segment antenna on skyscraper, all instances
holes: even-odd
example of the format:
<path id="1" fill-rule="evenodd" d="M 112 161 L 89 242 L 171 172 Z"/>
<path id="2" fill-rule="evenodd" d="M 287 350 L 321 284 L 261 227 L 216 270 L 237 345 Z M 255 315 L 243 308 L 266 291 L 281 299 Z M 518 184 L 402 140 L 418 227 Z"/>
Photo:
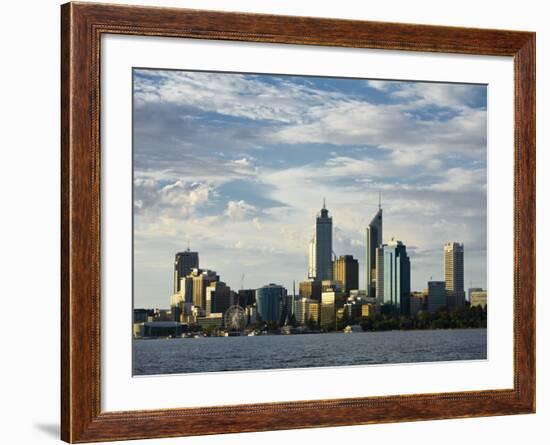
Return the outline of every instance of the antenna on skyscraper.
<path id="1" fill-rule="evenodd" d="M 187 250 L 189 253 L 190 249 L 190 242 L 188 238 L 187 240 Z"/>
<path id="2" fill-rule="evenodd" d="M 323 209 L 326 209 L 326 200 L 327 199 L 323 198 Z"/>
<path id="3" fill-rule="evenodd" d="M 381 210 L 381 191 L 379 191 L 379 210 Z"/>
<path id="4" fill-rule="evenodd" d="M 243 273 L 241 277 L 241 290 L 245 289 L 244 288 L 244 282 L 245 274 Z"/>

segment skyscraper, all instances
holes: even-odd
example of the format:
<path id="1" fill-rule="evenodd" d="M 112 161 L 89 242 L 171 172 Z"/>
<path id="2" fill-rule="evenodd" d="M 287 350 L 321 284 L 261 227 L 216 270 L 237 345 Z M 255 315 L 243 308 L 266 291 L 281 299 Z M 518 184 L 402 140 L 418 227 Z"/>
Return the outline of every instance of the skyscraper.
<path id="1" fill-rule="evenodd" d="M 219 281 L 219 277 L 215 272 L 211 270 L 201 269 L 192 269 L 190 276 L 192 279 L 192 302 L 194 306 L 197 306 L 203 309 L 206 309 L 206 289 L 209 284 L 216 281 Z"/>
<path id="2" fill-rule="evenodd" d="M 315 279 L 316 275 L 316 246 L 315 235 L 313 235 L 308 245 L 308 279 Z"/>
<path id="3" fill-rule="evenodd" d="M 410 269 L 410 260 L 406 251 L 406 247 L 403 243 L 392 238 L 391 242 L 383 247 L 384 255 L 384 304 L 390 304 L 396 312 L 402 315 L 408 315 L 410 311 L 410 284 L 411 280 Z"/>
<path id="4" fill-rule="evenodd" d="M 326 208 L 325 201 L 323 201 L 323 207 L 318 215 L 316 219 L 315 248 L 315 278 L 319 281 L 332 279 L 332 218 L 330 217 Z"/>
<path id="5" fill-rule="evenodd" d="M 365 272 L 365 289 L 368 296 L 373 298 L 376 297 L 376 283 L 377 279 L 376 274 L 376 248 L 382 244 L 382 216 L 381 199 L 379 199 L 379 206 L 378 211 L 366 229 L 366 249 Z"/>
<path id="6" fill-rule="evenodd" d="M 175 254 L 174 269 L 174 293 L 178 293 L 181 288 L 181 284 L 180 280 L 190 274 L 192 269 L 199 267 L 199 259 L 198 252 L 192 252 L 188 247 L 187 250 L 183 252 L 179 252 Z"/>
<path id="7" fill-rule="evenodd" d="M 449 308 L 452 308 L 464 305 L 465 298 L 464 285 L 464 248 L 463 244 L 456 242 L 449 242 L 444 245 L 444 265 L 445 287 L 447 294 L 448 304 Z"/>
<path id="8" fill-rule="evenodd" d="M 381 244 L 376 248 L 375 253 L 376 260 L 375 269 L 376 283 L 375 292 L 375 296 L 378 304 L 383 304 L 384 298 L 384 244 Z"/>
<path id="9" fill-rule="evenodd" d="M 359 286 L 359 267 L 358 260 L 354 259 L 352 255 L 343 255 L 335 259 L 333 269 L 333 280 L 342 282 L 342 289 L 345 294 L 349 296 L 349 290 L 358 290 Z"/>

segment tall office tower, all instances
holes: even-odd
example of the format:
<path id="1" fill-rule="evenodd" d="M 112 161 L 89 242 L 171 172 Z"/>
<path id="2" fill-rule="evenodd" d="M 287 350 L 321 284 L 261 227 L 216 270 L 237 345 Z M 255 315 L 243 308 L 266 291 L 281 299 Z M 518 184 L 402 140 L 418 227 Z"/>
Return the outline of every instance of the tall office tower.
<path id="1" fill-rule="evenodd" d="M 326 208 L 325 201 L 323 201 L 323 207 L 316 219 L 315 253 L 315 262 L 316 266 L 315 277 L 319 281 L 332 279 L 332 218 L 330 217 Z"/>
<path id="2" fill-rule="evenodd" d="M 384 253 L 384 304 L 390 304 L 396 312 L 402 315 L 408 315 L 410 311 L 410 284 L 411 280 L 410 269 L 410 260 L 406 251 L 406 247 L 403 243 L 392 238 L 392 241 L 383 247 Z"/>
<path id="3" fill-rule="evenodd" d="M 358 260 L 354 259 L 352 255 L 343 255 L 336 259 L 333 264 L 333 280 L 342 282 L 342 291 L 348 296 L 351 290 L 358 290 L 359 286 L 359 265 Z"/>
<path id="4" fill-rule="evenodd" d="M 331 328 L 336 327 L 336 323 L 338 318 L 338 310 L 343 308 L 346 301 L 345 294 L 337 286 L 322 292 L 321 303 L 320 323 L 323 328 Z"/>
<path id="5" fill-rule="evenodd" d="M 314 300 L 318 302 L 321 300 L 321 296 L 322 288 L 321 282 L 313 279 L 309 279 L 311 280 L 300 282 L 299 285 L 299 294 L 300 298 L 305 298 Z"/>
<path id="6" fill-rule="evenodd" d="M 229 286 L 222 282 L 218 281 L 212 281 L 206 288 L 206 315 L 213 313 L 224 313 L 231 306 L 232 300 L 231 302 L 232 293 Z"/>
<path id="7" fill-rule="evenodd" d="M 316 246 L 315 235 L 313 235 L 313 236 L 309 242 L 308 247 L 308 279 L 315 279 L 316 275 Z"/>
<path id="8" fill-rule="evenodd" d="M 183 252 L 179 252 L 175 254 L 174 269 L 174 293 L 180 292 L 181 279 L 189 275 L 193 268 L 199 268 L 199 259 L 198 252 L 191 252 L 188 247 L 187 250 Z"/>
<path id="9" fill-rule="evenodd" d="M 206 308 L 206 289 L 209 284 L 216 281 L 219 281 L 219 277 L 214 271 L 195 268 L 191 272 L 190 276 L 192 279 L 192 301 L 193 305 L 201 308 L 205 310 Z"/>
<path id="10" fill-rule="evenodd" d="M 379 207 L 378 211 L 366 229 L 366 250 L 365 273 L 365 286 L 366 294 L 370 297 L 376 297 L 376 248 L 382 244 L 382 215 L 381 200 L 379 197 Z"/>
<path id="11" fill-rule="evenodd" d="M 382 244 L 376 248 L 375 256 L 376 258 L 375 271 L 376 281 L 375 296 L 378 304 L 383 304 L 384 298 L 384 244 Z"/>
<path id="12" fill-rule="evenodd" d="M 448 300 L 447 305 L 451 308 L 462 306 L 464 305 L 465 298 L 464 285 L 464 248 L 463 244 L 455 242 L 451 242 L 444 245 L 444 266 L 445 284 Z"/>

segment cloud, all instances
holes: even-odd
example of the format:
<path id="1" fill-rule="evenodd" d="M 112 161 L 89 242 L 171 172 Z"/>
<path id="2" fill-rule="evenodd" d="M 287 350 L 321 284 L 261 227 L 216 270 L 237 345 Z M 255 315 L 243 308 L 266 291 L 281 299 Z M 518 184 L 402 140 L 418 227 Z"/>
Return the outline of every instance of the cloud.
<path id="1" fill-rule="evenodd" d="M 229 201 L 226 208 L 225 213 L 230 219 L 235 220 L 241 220 L 251 213 L 253 213 L 256 209 L 255 207 L 247 203 L 243 199 L 238 201 Z"/>
<path id="2" fill-rule="evenodd" d="M 354 254 L 363 268 L 365 227 L 378 208 L 378 191 L 382 191 L 385 241 L 394 236 L 408 245 L 413 265 L 413 289 L 422 288 L 429 277 L 442 278 L 442 243 L 454 240 L 465 242 L 468 280 L 484 285 L 486 238 L 486 108 L 483 86 L 398 82 L 142 70 L 136 72 L 134 127 L 134 178 L 136 301 L 155 301 L 158 306 L 166 306 L 171 284 L 166 285 L 175 252 L 189 245 L 200 252 L 201 265 L 216 270 L 229 285 L 238 288 L 242 274 L 247 273 L 246 286 L 255 287 L 274 280 L 288 287 L 307 274 L 307 244 L 324 197 L 333 220 L 335 254 Z"/>

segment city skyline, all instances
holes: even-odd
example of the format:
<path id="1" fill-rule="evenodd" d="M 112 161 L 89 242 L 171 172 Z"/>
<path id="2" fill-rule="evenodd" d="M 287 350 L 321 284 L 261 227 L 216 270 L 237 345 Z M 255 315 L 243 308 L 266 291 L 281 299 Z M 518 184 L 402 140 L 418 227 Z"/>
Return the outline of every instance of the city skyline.
<path id="1" fill-rule="evenodd" d="M 315 218 L 325 196 L 333 221 L 333 243 L 335 255 L 353 255 L 359 262 L 359 288 L 365 289 L 365 230 L 378 208 L 380 190 L 384 199 L 384 244 L 392 237 L 404 241 L 411 259 L 412 290 L 423 289 L 430 278 L 443 280 L 443 244 L 457 239 L 465 244 L 464 283 L 486 288 L 486 86 L 304 77 L 146 70 L 134 70 L 134 86 L 135 306 L 164 307 L 172 291 L 174 254 L 189 246 L 200 255 L 200 267 L 215 270 L 232 289 L 239 289 L 243 272 L 245 288 L 258 288 L 272 281 L 291 289 L 293 280 L 300 281 L 308 276 L 308 244 L 312 236 Z"/>

